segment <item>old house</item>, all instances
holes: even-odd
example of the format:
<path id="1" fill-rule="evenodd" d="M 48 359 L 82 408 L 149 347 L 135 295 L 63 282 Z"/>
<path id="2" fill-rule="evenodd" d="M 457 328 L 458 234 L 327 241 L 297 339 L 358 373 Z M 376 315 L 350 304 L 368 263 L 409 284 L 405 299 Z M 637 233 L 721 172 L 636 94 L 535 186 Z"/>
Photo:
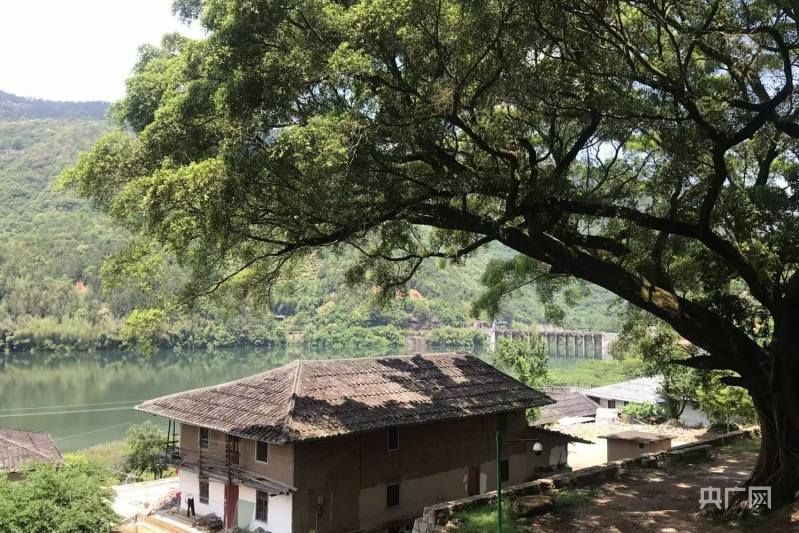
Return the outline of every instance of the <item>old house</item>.
<path id="1" fill-rule="evenodd" d="M 590 389 L 582 391 L 584 395 L 595 402 L 602 408 L 616 409 L 621 410 L 630 403 L 661 405 L 666 402 L 661 392 L 663 384 L 663 376 L 656 376 L 632 379 L 622 382 Z M 710 425 L 708 418 L 699 408 L 697 402 L 689 399 L 685 403 L 683 410 L 679 418 L 680 422 L 690 427 L 705 427 Z"/>
<path id="2" fill-rule="evenodd" d="M 528 426 L 524 410 L 550 403 L 550 399 L 468 353 L 449 353 L 400 357 L 299 361 L 237 381 L 158 398 L 139 405 L 137 409 L 181 423 L 179 448 L 175 453 L 183 499 L 194 497 L 198 514 L 214 513 L 230 525 L 275 532 L 348 532 L 406 523 L 419 515 L 425 505 L 489 491 L 496 487 L 496 434 L 499 429 L 507 440 L 535 439 L 502 445 L 500 471 L 504 484 L 520 483 L 536 475 L 537 470 L 565 466 L 569 436 Z M 535 443 L 544 449 L 537 455 L 531 452 Z"/>
<path id="3" fill-rule="evenodd" d="M 27 464 L 33 462 L 46 462 L 60 465 L 64 459 L 48 433 L 35 432 L 9 428 L 0 427 L 0 472 L 6 473 L 11 480 L 19 480 L 22 476 L 23 467 Z"/>
<path id="4" fill-rule="evenodd" d="M 538 415 L 535 421 L 535 425 L 545 426 L 554 425 L 568 425 L 576 423 L 589 422 L 594 420 L 598 404 L 589 399 L 575 387 L 546 387 L 542 391 L 555 401 L 538 409 Z"/>

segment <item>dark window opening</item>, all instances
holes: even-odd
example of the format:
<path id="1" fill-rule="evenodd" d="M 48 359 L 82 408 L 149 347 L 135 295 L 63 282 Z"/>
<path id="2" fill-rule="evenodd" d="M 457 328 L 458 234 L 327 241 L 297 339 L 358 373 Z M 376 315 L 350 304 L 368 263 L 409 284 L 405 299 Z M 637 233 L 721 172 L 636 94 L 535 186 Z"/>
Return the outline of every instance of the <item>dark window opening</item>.
<path id="1" fill-rule="evenodd" d="M 209 482 L 207 478 L 199 478 L 199 499 L 200 503 L 205 504 L 209 504 Z"/>
<path id="2" fill-rule="evenodd" d="M 387 449 L 390 451 L 398 450 L 399 446 L 398 428 L 393 427 L 388 429 L 388 440 Z"/>
<path id="3" fill-rule="evenodd" d="M 209 430 L 206 428 L 200 428 L 199 433 L 199 445 L 201 449 L 207 449 L 209 446 Z"/>
<path id="4" fill-rule="evenodd" d="M 256 504 L 255 519 L 262 522 L 268 522 L 268 499 L 269 497 L 267 493 L 260 491 L 256 491 Z"/>
<path id="5" fill-rule="evenodd" d="M 615 400 L 608 400 L 607 404 L 608 408 L 616 408 L 616 404 Z"/>
<path id="6" fill-rule="evenodd" d="M 506 431 L 507 429 L 507 415 L 506 413 L 502 413 L 497 416 L 497 430 L 500 431 Z"/>
<path id="7" fill-rule="evenodd" d="M 505 459 L 500 461 L 500 468 L 501 482 L 505 482 L 509 480 L 509 459 Z"/>
<path id="8" fill-rule="evenodd" d="M 386 503 L 387 507 L 391 507 L 399 505 L 400 501 L 399 483 L 392 483 L 387 485 L 386 496 Z"/>
<path id="9" fill-rule="evenodd" d="M 644 449 L 645 448 L 645 444 L 643 443 L 639 443 L 639 447 L 640 449 Z"/>
<path id="10" fill-rule="evenodd" d="M 256 446 L 256 461 L 263 463 L 268 463 L 268 449 L 269 447 L 267 442 L 257 441 Z"/>

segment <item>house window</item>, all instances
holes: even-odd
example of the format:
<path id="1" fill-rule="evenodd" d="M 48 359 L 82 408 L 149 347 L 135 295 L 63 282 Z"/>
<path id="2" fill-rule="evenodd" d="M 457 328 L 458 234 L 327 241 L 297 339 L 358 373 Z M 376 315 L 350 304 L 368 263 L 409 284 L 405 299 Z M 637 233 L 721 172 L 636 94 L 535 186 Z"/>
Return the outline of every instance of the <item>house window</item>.
<path id="1" fill-rule="evenodd" d="M 199 500 L 201 504 L 209 504 L 209 482 L 207 478 L 199 478 Z"/>
<path id="2" fill-rule="evenodd" d="M 399 447 L 398 428 L 394 427 L 388 428 L 388 442 L 387 447 L 388 451 L 393 451 L 398 450 Z"/>
<path id="3" fill-rule="evenodd" d="M 206 428 L 199 428 L 199 445 L 201 449 L 207 449 L 209 446 L 209 430 Z"/>
<path id="4" fill-rule="evenodd" d="M 506 431 L 507 429 L 507 415 L 506 413 L 502 413 L 497 416 L 497 430 L 500 431 Z"/>
<path id="5" fill-rule="evenodd" d="M 614 400 L 608 400 L 607 403 L 607 407 L 610 408 L 616 408 L 616 401 Z"/>
<path id="6" fill-rule="evenodd" d="M 260 491 L 256 491 L 256 502 L 255 519 L 262 522 L 268 522 L 268 499 L 269 497 L 267 493 Z"/>
<path id="7" fill-rule="evenodd" d="M 502 482 L 507 482 L 509 479 L 509 459 L 504 459 L 500 461 L 500 478 Z"/>
<path id="8" fill-rule="evenodd" d="M 389 507 L 398 506 L 400 502 L 400 486 L 398 482 L 394 482 L 387 485 L 386 494 L 386 506 Z"/>
<path id="9" fill-rule="evenodd" d="M 262 463 L 268 463 L 268 451 L 269 447 L 267 442 L 257 441 L 256 444 L 256 461 Z"/>

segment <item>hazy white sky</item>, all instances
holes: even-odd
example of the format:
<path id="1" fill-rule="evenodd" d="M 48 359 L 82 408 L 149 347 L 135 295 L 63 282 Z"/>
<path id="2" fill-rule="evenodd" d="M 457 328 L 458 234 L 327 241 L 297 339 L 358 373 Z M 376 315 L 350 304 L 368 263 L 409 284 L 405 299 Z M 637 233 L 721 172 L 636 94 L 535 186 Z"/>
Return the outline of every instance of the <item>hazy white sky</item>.
<path id="1" fill-rule="evenodd" d="M 0 90 L 23 96 L 60 100 L 116 100 L 124 94 L 124 83 L 135 61 L 137 47 L 144 43 L 158 44 L 163 33 L 178 31 L 198 36 L 200 31 L 196 28 L 189 29 L 170 13 L 172 0 L 0 0 Z"/>

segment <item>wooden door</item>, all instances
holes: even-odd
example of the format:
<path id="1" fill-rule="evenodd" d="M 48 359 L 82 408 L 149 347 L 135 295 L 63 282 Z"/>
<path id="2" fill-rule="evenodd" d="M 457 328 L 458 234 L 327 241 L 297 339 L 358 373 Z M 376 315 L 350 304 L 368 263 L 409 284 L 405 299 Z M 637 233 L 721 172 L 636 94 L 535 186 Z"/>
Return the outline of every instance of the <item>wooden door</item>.
<path id="1" fill-rule="evenodd" d="M 470 467 L 468 474 L 468 496 L 474 496 L 479 494 L 480 488 L 480 470 L 479 466 L 477 467 Z"/>
<path id="2" fill-rule="evenodd" d="M 226 453 L 229 463 L 233 465 L 239 465 L 239 450 L 240 438 L 236 436 L 231 435 L 227 435 L 226 444 Z"/>

